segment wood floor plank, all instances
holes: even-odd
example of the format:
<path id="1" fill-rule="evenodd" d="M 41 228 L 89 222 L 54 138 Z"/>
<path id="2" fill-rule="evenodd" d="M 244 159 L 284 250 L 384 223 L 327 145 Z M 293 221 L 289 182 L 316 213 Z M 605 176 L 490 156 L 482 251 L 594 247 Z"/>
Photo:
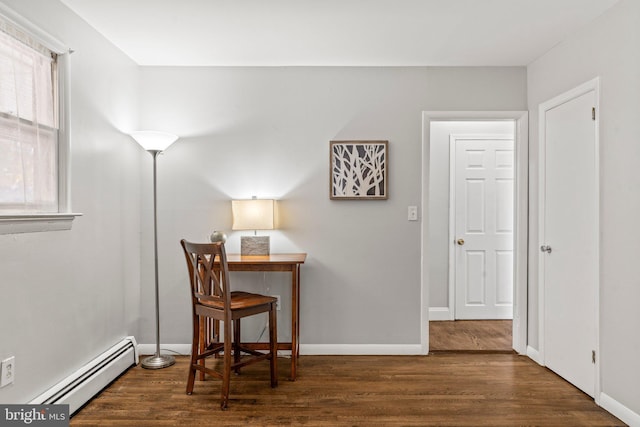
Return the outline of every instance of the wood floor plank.
<path id="1" fill-rule="evenodd" d="M 287 369 L 280 369 L 279 386 L 272 390 L 269 385 L 268 363 L 258 364 L 244 369 L 241 375 L 232 377 L 229 410 L 219 410 L 220 381 L 216 380 L 196 381 L 193 396 L 185 395 L 188 361 L 187 357 L 178 357 L 175 366 L 159 370 L 145 370 L 138 366 L 131 369 L 89 403 L 71 419 L 71 426 L 179 426 L 186 427 L 202 425 L 238 426 L 257 425 L 362 426 L 504 426 L 527 425 L 620 426 L 625 425 L 607 412 L 596 406 L 593 400 L 554 374 L 525 357 L 509 354 L 440 354 L 426 356 L 301 356 L 298 381 L 287 381 Z M 286 359 L 281 359 L 280 366 L 286 366 Z"/>

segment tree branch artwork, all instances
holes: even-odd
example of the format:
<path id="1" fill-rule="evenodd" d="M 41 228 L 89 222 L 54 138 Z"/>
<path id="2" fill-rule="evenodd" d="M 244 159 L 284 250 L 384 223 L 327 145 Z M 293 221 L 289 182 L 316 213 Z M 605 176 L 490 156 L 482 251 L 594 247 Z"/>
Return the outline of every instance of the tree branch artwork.
<path id="1" fill-rule="evenodd" d="M 330 141 L 330 164 L 331 168 L 330 179 L 330 199 L 339 200 L 376 199 L 387 199 L 387 177 L 388 141 Z"/>

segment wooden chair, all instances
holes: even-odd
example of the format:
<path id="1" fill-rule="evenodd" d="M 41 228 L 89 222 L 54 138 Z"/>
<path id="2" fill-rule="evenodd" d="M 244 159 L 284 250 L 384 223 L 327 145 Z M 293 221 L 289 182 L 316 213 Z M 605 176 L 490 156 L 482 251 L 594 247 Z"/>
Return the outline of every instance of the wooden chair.
<path id="1" fill-rule="evenodd" d="M 231 369 L 238 373 L 241 367 L 263 360 L 270 360 L 270 371 L 271 387 L 277 387 L 277 345 L 276 298 L 245 292 L 231 291 L 229 280 L 229 272 L 224 244 L 220 242 L 214 243 L 192 243 L 182 239 L 181 243 L 186 259 L 190 278 L 193 324 L 193 333 L 191 357 L 186 391 L 189 396 L 193 393 L 196 371 L 200 371 L 203 380 L 205 373 L 222 379 L 221 409 L 226 409 L 228 405 Z M 242 318 L 265 312 L 269 313 L 269 353 L 262 353 L 242 346 L 240 339 L 240 322 Z M 222 372 L 205 367 L 205 358 L 218 355 L 222 351 Z M 223 342 L 219 341 L 218 331 L 221 320 L 223 324 Z M 241 357 L 241 352 L 246 353 L 250 356 Z M 215 334 L 211 337 L 211 328 Z"/>

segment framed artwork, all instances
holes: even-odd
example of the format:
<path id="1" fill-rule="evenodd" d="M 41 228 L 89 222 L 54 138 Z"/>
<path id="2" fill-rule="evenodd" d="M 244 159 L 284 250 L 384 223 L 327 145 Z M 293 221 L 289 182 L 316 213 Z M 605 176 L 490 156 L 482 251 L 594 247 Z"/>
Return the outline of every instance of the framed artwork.
<path id="1" fill-rule="evenodd" d="M 388 180 L 387 176 L 388 166 L 388 141 L 330 141 L 330 200 L 386 200 L 388 196 Z"/>

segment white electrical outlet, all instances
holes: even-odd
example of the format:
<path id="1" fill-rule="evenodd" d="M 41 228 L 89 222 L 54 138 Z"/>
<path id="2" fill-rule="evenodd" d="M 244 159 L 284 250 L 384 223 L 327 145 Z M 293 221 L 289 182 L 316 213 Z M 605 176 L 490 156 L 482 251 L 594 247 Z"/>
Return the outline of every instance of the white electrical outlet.
<path id="1" fill-rule="evenodd" d="M 3 387 L 13 383 L 15 375 L 15 358 L 16 357 L 12 356 L 3 360 L 0 365 L 0 387 Z"/>
<path id="2" fill-rule="evenodd" d="M 277 311 L 280 311 L 281 309 L 281 299 L 280 295 L 273 295 L 271 296 L 277 298 L 276 307 Z"/>

